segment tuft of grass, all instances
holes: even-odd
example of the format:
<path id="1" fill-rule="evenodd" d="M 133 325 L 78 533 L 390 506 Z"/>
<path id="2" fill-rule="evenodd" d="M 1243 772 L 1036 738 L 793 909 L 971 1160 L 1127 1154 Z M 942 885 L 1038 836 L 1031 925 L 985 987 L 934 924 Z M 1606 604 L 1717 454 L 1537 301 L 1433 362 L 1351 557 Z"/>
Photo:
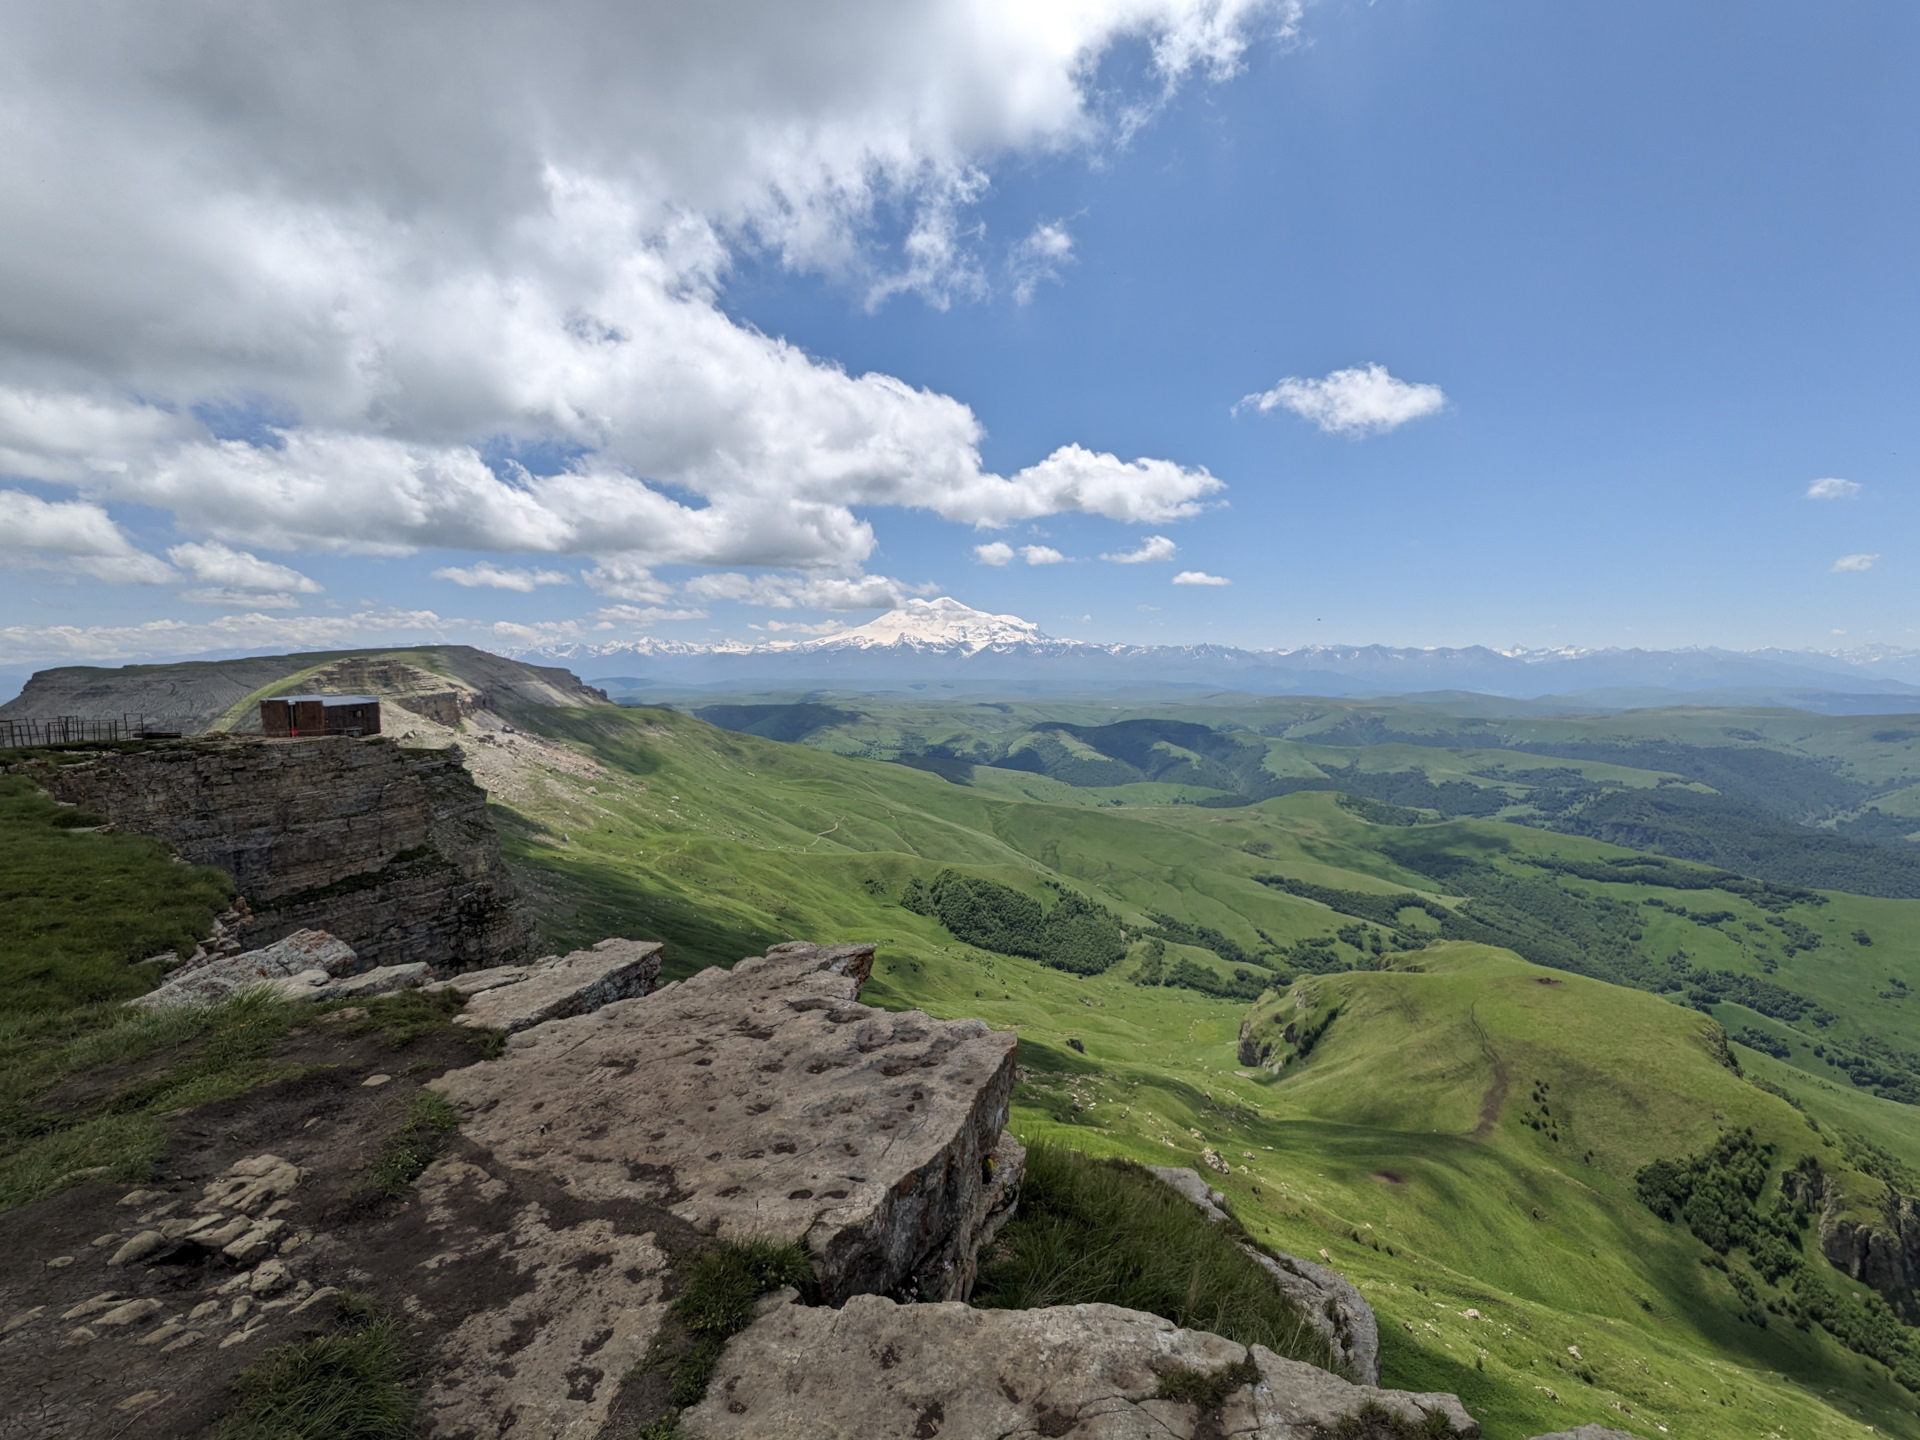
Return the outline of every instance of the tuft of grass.
<path id="1" fill-rule="evenodd" d="M 443 1149 L 448 1136 L 457 1131 L 462 1121 L 452 1106 L 440 1093 L 423 1088 L 412 1097 L 405 1120 L 383 1143 L 365 1178 L 367 1191 L 391 1199 L 401 1198 Z"/>
<path id="2" fill-rule="evenodd" d="M 1457 1434 L 1448 1418 L 1439 1411 L 1428 1411 L 1420 1421 L 1409 1420 L 1369 1399 L 1357 1412 L 1341 1417 L 1331 1440 L 1444 1440 Z"/>
<path id="3" fill-rule="evenodd" d="M 485 1058 L 496 1058 L 504 1046 L 504 1033 L 451 1025 L 452 1018 L 464 1008 L 467 997 L 452 991 L 410 989 L 383 996 L 332 1002 L 322 1007 L 328 1011 L 349 1007 L 366 1009 L 366 1017 L 353 1023 L 344 1033 L 359 1034 L 378 1030 L 392 1047 L 399 1050 L 430 1034 L 449 1033 L 474 1045 Z"/>
<path id="4" fill-rule="evenodd" d="M 1244 1345 L 1262 1344 L 1276 1353 L 1334 1371 L 1338 1363 L 1325 1337 L 1237 1244 L 1237 1226 L 1209 1222 L 1199 1210 L 1143 1168 L 1128 1161 L 1093 1158 L 1057 1143 L 1030 1144 L 1019 1210 L 999 1234 L 992 1257 L 980 1272 L 972 1302 L 983 1308 L 1025 1309 L 1085 1303 L 1107 1303 L 1157 1314 L 1181 1326 L 1218 1334 Z"/>
<path id="5" fill-rule="evenodd" d="M 234 1379 L 239 1408 L 221 1427 L 218 1440 L 406 1440 L 414 1431 L 415 1400 L 407 1385 L 407 1359 L 398 1324 L 362 1297 L 343 1293 L 339 1302 L 342 1330 L 278 1346 Z"/>
<path id="6" fill-rule="evenodd" d="M 149 1013 L 117 1005 L 97 1005 L 60 1014 L 13 1015 L 0 1023 L 0 1212 L 87 1179 L 133 1182 L 145 1179 L 164 1142 L 158 1118 L 171 1112 L 231 1097 L 263 1083 L 298 1072 L 298 1067 L 272 1063 L 276 1041 L 312 1012 L 307 1002 L 281 1002 L 262 990 L 250 990 L 217 1005 Z M 134 1066 L 166 1051 L 178 1051 L 176 1059 L 108 1089 L 82 1104 L 49 1107 L 46 1096 L 64 1081 L 103 1069 Z"/>
<path id="7" fill-rule="evenodd" d="M 1162 1377 L 1157 1390 L 1157 1398 L 1196 1405 L 1204 1412 L 1217 1410 L 1234 1391 L 1244 1386 L 1259 1383 L 1259 1373 L 1257 1367 L 1250 1357 L 1217 1371 L 1210 1372 L 1184 1367 Z"/>
<path id="8" fill-rule="evenodd" d="M 678 1268 L 682 1289 L 669 1308 L 667 1320 L 646 1363 L 668 1372 L 668 1398 L 675 1412 L 703 1400 L 714 1368 L 727 1341 L 750 1323 L 760 1297 L 790 1285 L 810 1300 L 817 1297 L 817 1280 L 805 1251 L 798 1244 L 752 1241 L 711 1243 L 691 1252 Z M 671 1417 L 661 1417 L 654 1425 L 675 1425 Z M 659 1433 L 667 1437 L 677 1432 L 671 1427 Z"/>

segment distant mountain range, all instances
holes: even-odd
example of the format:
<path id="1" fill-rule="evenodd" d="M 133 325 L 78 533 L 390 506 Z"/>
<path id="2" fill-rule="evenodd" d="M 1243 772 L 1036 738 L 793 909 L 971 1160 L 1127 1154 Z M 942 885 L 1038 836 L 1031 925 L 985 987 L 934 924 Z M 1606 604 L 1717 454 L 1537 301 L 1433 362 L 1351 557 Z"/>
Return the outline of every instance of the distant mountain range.
<path id="1" fill-rule="evenodd" d="M 918 682 L 1048 689 L 1094 689 L 1147 685 L 1332 696 L 1466 692 L 1523 699 L 1566 696 L 1611 708 L 1665 703 L 1804 704 L 1807 708 L 1857 710 L 1920 708 L 1920 650 L 1876 646 L 1847 651 L 1574 649 L 1408 648 L 1373 645 L 1250 650 L 1216 645 L 1151 646 L 1091 643 L 1048 637 L 1030 620 L 984 612 L 944 597 L 910 602 L 866 624 L 824 638 L 706 645 L 649 638 L 603 645 L 564 645 L 520 652 L 521 658 L 570 666 L 590 681 L 621 680 L 632 686 L 830 685 L 856 689 L 889 689 Z"/>

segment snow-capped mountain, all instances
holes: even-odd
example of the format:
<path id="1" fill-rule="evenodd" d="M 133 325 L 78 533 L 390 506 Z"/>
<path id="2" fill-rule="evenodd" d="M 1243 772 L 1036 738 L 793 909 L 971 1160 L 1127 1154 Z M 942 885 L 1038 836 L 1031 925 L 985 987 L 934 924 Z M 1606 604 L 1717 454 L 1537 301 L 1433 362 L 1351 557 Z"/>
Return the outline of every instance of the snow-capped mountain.
<path id="1" fill-rule="evenodd" d="M 1920 651 L 1881 646 L 1841 652 L 1541 648 L 1336 646 L 1254 650 L 1214 645 L 1152 646 L 1089 643 L 1050 637 L 1025 618 L 980 611 L 949 597 L 914 600 L 863 625 L 823 637 L 703 644 L 646 638 L 597 646 L 576 644 L 522 652 L 519 658 L 569 665 L 586 678 L 627 677 L 661 684 L 818 683 L 877 688 L 928 680 L 1088 688 L 1148 684 L 1231 688 L 1255 692 L 1335 695 L 1467 691 L 1518 698 L 1616 691 L 1622 703 L 1654 703 L 1658 692 L 1724 695 L 1724 702 L 1771 703 L 1806 692 L 1920 697 Z"/>

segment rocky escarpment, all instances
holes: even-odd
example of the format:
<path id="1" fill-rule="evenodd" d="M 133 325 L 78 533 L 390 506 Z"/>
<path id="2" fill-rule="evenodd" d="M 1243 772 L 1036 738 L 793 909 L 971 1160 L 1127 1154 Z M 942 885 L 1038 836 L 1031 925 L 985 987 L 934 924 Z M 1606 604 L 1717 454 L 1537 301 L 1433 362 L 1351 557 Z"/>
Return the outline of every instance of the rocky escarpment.
<path id="1" fill-rule="evenodd" d="M 1433 1434 L 1428 1416 L 1440 1417 L 1455 1436 L 1478 1437 L 1481 1429 L 1451 1394 L 1416 1394 L 1353 1385 L 1331 1373 L 1137 1311 L 1097 1304 L 1020 1311 L 976 1310 L 960 1304 L 905 1306 L 879 1296 L 861 1296 L 837 1310 L 777 1301 L 727 1346 L 703 1403 L 682 1415 L 681 1428 L 694 1440 L 761 1440 L 800 1435 L 895 1436 L 1099 1436 L 1119 1440 L 1166 1440 L 1205 1434 L 1263 1440 L 1323 1440 L 1372 1406 L 1420 1434 Z"/>
<path id="2" fill-rule="evenodd" d="M 1920 1202 L 1886 1184 L 1877 1209 L 1862 1216 L 1833 1176 L 1817 1170 L 1811 1173 L 1790 1171 L 1785 1183 L 1808 1208 L 1819 1207 L 1818 1235 L 1821 1252 L 1829 1262 L 1851 1278 L 1873 1288 L 1909 1324 L 1920 1318 Z"/>
<path id="3" fill-rule="evenodd" d="M 154 743 L 133 751 L 102 753 L 77 764 L 33 766 L 34 777 L 56 798 L 104 815 L 121 828 L 166 839 L 185 860 L 226 870 L 253 906 L 244 942 L 255 948 L 304 929 L 325 931 L 349 944 L 365 965 L 421 963 L 454 970 L 529 959 L 535 946 L 533 928 L 500 857 L 498 838 L 485 811 L 486 797 L 463 768 L 458 750 L 412 751 L 383 740 L 326 739 L 305 740 L 211 739 Z"/>
<path id="4" fill-rule="evenodd" d="M 216 1429 L 238 1373 L 278 1343 L 324 1327 L 348 1288 L 405 1317 L 425 1440 L 626 1440 L 668 1407 L 649 1354 L 667 1318 L 681 1259 L 717 1238 L 797 1241 L 811 1257 L 825 1304 L 774 1296 L 723 1353 L 706 1401 L 681 1417 L 690 1436 L 1084 1434 L 1321 1440 L 1371 1413 L 1472 1437 L 1480 1432 L 1453 1397 L 1380 1390 L 1142 1313 L 1095 1305 L 1015 1312 L 967 1307 L 977 1256 L 1016 1207 L 1025 1151 L 1005 1131 L 1017 1041 L 972 1020 L 944 1021 L 860 1005 L 873 947 L 791 944 L 652 992 L 617 999 L 625 985 L 652 985 L 656 946 L 612 941 L 558 961 L 452 978 L 476 1018 L 526 1020 L 493 1059 L 456 1024 L 395 1058 L 365 1009 L 327 1011 L 301 1030 L 295 1075 L 248 1096 L 180 1116 L 151 1190 L 82 1186 L 8 1216 L 16 1243 L 1 1255 L 0 1383 L 33 1401 L 0 1417 L 0 1440 L 15 1434 L 159 1440 Z M 464 1119 L 411 1184 L 370 1197 L 366 1177 L 400 1138 L 417 1145 L 422 1109 Z"/>
<path id="5" fill-rule="evenodd" d="M 1364 1384 L 1377 1385 L 1380 1379 L 1379 1341 L 1376 1315 L 1356 1287 L 1335 1271 L 1291 1255 L 1261 1250 L 1241 1231 L 1240 1247 L 1267 1272 L 1278 1288 L 1290 1298 L 1328 1342 L 1351 1378 Z M 1213 1222 L 1231 1224 L 1226 1195 L 1211 1189 L 1198 1173 L 1190 1168 L 1154 1166 L 1150 1171 L 1196 1206 Z"/>

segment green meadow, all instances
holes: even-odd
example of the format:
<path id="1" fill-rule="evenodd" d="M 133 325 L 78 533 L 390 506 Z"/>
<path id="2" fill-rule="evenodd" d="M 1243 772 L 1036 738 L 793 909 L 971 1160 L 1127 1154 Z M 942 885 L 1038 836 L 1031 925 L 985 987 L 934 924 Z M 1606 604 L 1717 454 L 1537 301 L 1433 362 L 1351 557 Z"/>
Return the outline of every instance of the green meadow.
<path id="1" fill-rule="evenodd" d="M 603 776 L 546 775 L 543 797 L 498 814 L 515 861 L 534 884 L 557 944 L 625 932 L 665 939 L 681 972 L 789 938 L 872 938 L 882 946 L 868 999 L 1018 1030 L 1025 1070 L 1013 1121 L 1019 1134 L 1151 1163 L 1203 1166 L 1209 1150 L 1231 1169 L 1209 1172 L 1249 1229 L 1280 1248 L 1329 1260 L 1362 1287 L 1382 1320 L 1386 1384 L 1459 1392 L 1497 1440 L 1598 1421 L 1652 1437 L 1920 1435 L 1914 1397 L 1884 1365 L 1791 1318 L 1791 1295 L 1652 1212 L 1635 1192 L 1641 1167 L 1705 1152 L 1722 1132 L 1750 1127 L 1771 1152 L 1765 1206 L 1801 1157 L 1812 1156 L 1864 1213 L 1887 1188 L 1857 1167 L 1860 1140 L 1920 1161 L 1920 1111 L 1864 1090 L 1810 1048 L 1916 1040 L 1902 1004 L 1878 998 L 1894 977 L 1920 986 L 1920 901 L 1702 888 L 1696 866 L 1679 887 L 1584 879 L 1538 862 L 1591 867 L 1635 853 L 1591 839 L 1487 818 L 1380 823 L 1327 789 L 1214 808 L 1161 781 L 1091 787 L 992 766 L 955 776 L 727 731 L 665 708 L 548 713 L 541 727 L 598 757 Z M 1478 904 L 1441 882 L 1439 857 L 1558 890 L 1619 923 L 1620 965 L 1662 966 L 1679 950 L 1695 968 L 1790 988 L 1825 1019 L 1786 1023 L 1723 998 L 1616 984 L 1464 941 L 1401 942 L 1440 923 L 1416 910 L 1373 925 L 1257 878 L 1277 875 L 1344 894 L 1418 895 L 1470 917 Z M 952 867 L 1046 902 L 1069 889 L 1118 914 L 1129 935 L 1126 959 L 1087 978 L 974 946 L 897 902 L 906 885 Z M 1168 921 L 1212 930 L 1272 977 L 1265 1008 L 1338 1009 L 1309 1056 L 1278 1071 L 1241 1064 L 1236 1047 L 1248 1003 L 1135 979 L 1153 948 L 1228 977 L 1234 965 Z M 1840 1306 L 1875 1304 L 1804 1240 L 1802 1254 Z M 1722 1026 L 1784 1036 L 1788 1059 L 1725 1042 Z"/>

